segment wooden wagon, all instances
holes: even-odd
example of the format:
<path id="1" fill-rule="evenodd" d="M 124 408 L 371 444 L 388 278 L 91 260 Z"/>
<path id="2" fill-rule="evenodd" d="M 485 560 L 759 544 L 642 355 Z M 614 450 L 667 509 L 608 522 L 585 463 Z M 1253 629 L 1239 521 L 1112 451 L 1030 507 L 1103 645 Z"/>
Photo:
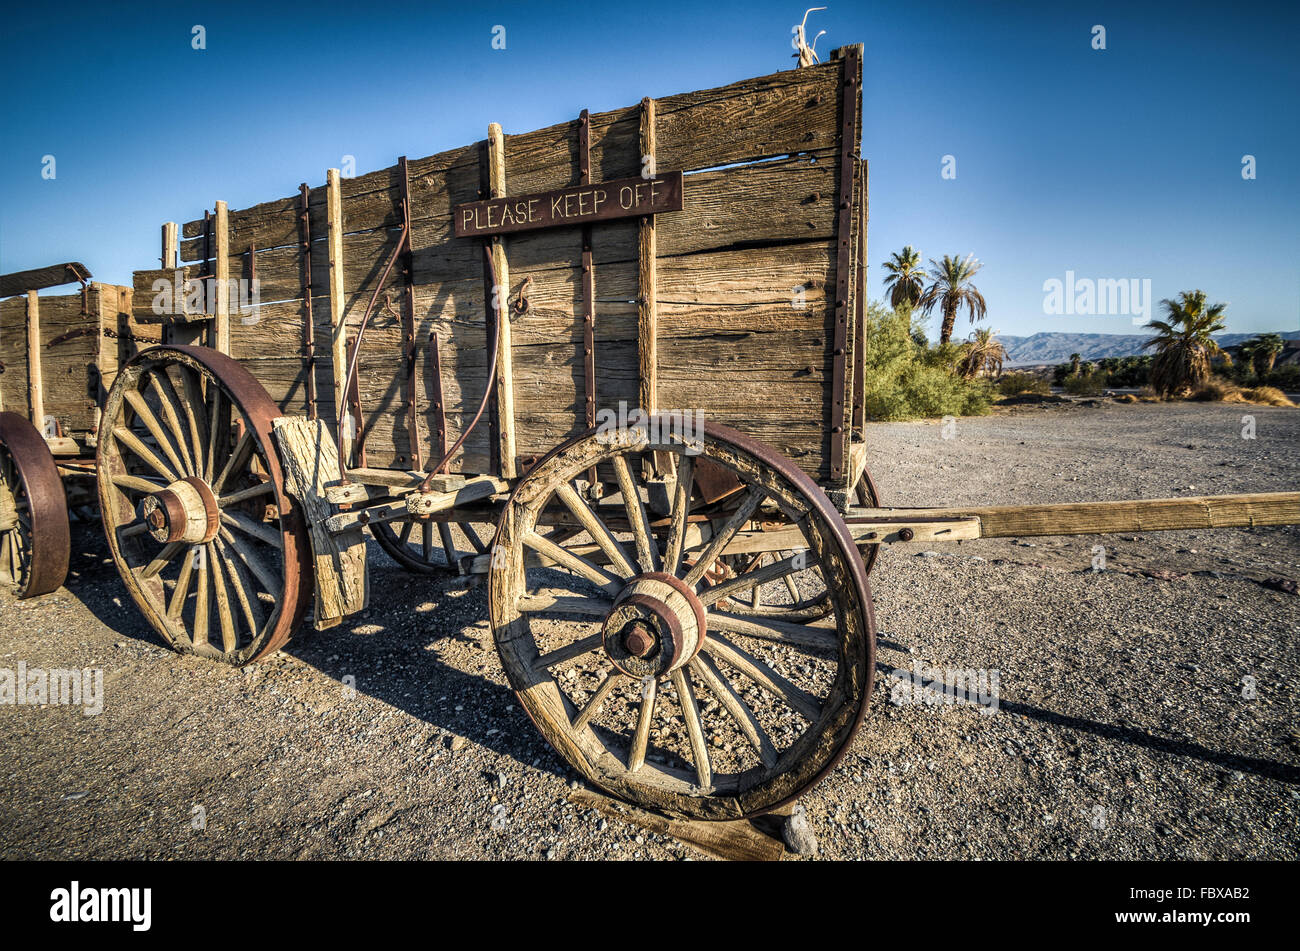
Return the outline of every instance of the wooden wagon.
<path id="1" fill-rule="evenodd" d="M 71 262 L 0 276 L 0 583 L 22 599 L 55 591 L 66 578 L 70 551 L 68 510 L 85 510 L 94 505 L 94 457 L 100 413 L 120 365 L 135 355 L 140 343 L 160 343 L 159 337 L 140 336 L 131 314 L 131 288 L 91 281 L 91 272 L 81 263 Z M 37 290 L 80 282 L 78 294 L 38 297 Z"/>
<path id="2" fill-rule="evenodd" d="M 123 363 L 103 404 L 97 442 L 98 496 L 111 554 L 144 616 L 176 650 L 244 665 L 286 644 L 314 602 L 314 626 L 326 628 L 367 605 L 365 531 L 404 567 L 423 574 L 486 574 L 495 642 L 512 688 L 540 731 L 581 775 L 619 798 L 672 816 L 731 820 L 786 804 L 830 770 L 861 722 L 873 684 L 874 624 L 867 576 L 879 543 L 952 541 L 992 534 L 1048 534 L 1300 521 L 1300 494 L 969 511 L 881 509 L 866 468 L 862 409 L 868 166 L 860 157 L 861 47 L 846 47 L 826 63 L 599 114 L 509 137 L 491 124 L 486 141 L 347 180 L 331 169 L 324 186 L 235 212 L 220 202 L 200 220 L 163 226 L 161 268 L 135 273 L 131 319 L 156 328 L 163 342 Z"/>

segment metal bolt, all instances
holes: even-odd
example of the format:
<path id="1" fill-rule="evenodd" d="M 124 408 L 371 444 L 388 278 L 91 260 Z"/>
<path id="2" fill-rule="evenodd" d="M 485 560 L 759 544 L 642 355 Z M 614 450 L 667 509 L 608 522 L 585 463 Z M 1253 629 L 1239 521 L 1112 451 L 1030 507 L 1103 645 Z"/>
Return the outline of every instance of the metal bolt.
<path id="1" fill-rule="evenodd" d="M 900 539 L 905 542 L 909 542 L 913 540 L 914 536 L 914 529 L 907 527 L 900 529 L 899 534 Z"/>
<path id="2" fill-rule="evenodd" d="M 162 509 L 158 508 L 153 510 L 148 517 L 148 522 L 151 527 L 155 529 L 162 529 L 165 525 L 165 515 Z"/>
<path id="3" fill-rule="evenodd" d="M 653 648 L 655 641 L 653 633 L 644 622 L 635 622 L 624 632 L 624 646 L 633 656 L 644 657 Z"/>

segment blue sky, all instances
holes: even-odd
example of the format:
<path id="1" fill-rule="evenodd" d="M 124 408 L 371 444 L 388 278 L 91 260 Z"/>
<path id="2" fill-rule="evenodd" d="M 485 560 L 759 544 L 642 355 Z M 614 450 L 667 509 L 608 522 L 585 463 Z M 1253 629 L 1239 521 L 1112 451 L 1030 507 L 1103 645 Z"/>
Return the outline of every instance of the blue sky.
<path id="1" fill-rule="evenodd" d="M 101 279 L 128 284 L 132 270 L 157 266 L 159 224 L 196 218 L 219 197 L 235 208 L 290 194 L 353 154 L 358 174 L 481 139 L 490 120 L 518 133 L 658 95 L 717 85 L 790 67 L 790 27 L 804 14 L 802 3 L 667 3 L 258 3 L 79 4 L 10 6 L 0 41 L 0 272 L 80 259 Z M 871 296 L 881 297 L 882 260 L 908 242 L 930 256 L 973 253 L 985 263 L 977 282 L 989 302 L 989 324 L 1001 332 L 1134 332 L 1132 317 L 1045 315 L 1043 283 L 1052 278 L 1149 279 L 1156 300 L 1196 286 L 1228 305 L 1230 331 L 1300 329 L 1300 16 L 1295 5 L 1180 3 L 858 3 L 824 0 L 830 9 L 809 18 L 819 51 L 864 42 L 864 155 L 871 160 Z M 193 25 L 206 27 L 206 50 L 191 49 Z M 1255 155 L 1257 178 L 1242 180 L 1242 156 Z M 492 28 L 506 26 L 506 50 L 491 49 Z M 44 155 L 55 155 L 57 178 L 40 177 Z M 1092 49 L 1093 26 L 1106 28 L 1106 50 Z M 941 178 L 943 156 L 955 157 L 956 178 Z"/>

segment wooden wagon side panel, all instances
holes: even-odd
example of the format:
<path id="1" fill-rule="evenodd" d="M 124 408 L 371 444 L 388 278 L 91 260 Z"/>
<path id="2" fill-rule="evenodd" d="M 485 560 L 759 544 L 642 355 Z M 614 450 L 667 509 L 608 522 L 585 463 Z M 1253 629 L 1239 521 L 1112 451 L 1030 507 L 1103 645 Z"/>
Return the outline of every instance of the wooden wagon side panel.
<path id="1" fill-rule="evenodd" d="M 654 101 L 655 167 L 685 173 L 683 208 L 654 218 L 658 296 L 657 407 L 698 411 L 771 442 L 824 482 L 830 476 L 837 255 L 844 63 L 840 60 Z M 485 195 L 485 148 L 482 142 L 407 163 L 339 182 L 341 282 L 347 336 L 354 336 L 401 234 L 403 179 L 409 180 L 411 255 L 399 257 L 384 283 L 361 347 L 356 393 L 366 465 L 399 468 L 429 463 L 460 437 L 482 399 L 490 361 L 482 242 L 454 236 L 453 208 Z M 180 257 L 198 273 L 258 281 L 260 302 L 254 319 L 239 311 L 231 294 L 230 347 L 288 412 L 310 412 L 335 425 L 327 188 L 316 186 L 301 194 L 228 213 L 228 258 L 217 268 L 213 217 L 181 225 Z M 516 452 L 523 464 L 587 425 L 584 353 L 583 230 L 577 226 L 522 233 L 505 238 L 509 301 L 529 304 L 510 324 Z M 638 222 L 629 218 L 590 229 L 595 301 L 594 392 L 598 409 L 639 406 L 646 367 Z M 561 189 L 579 182 L 581 132 L 577 120 L 503 138 L 505 194 L 514 195 Z M 589 116 L 590 182 L 640 175 L 643 106 Z M 451 471 L 498 471 L 494 418 L 489 412 L 452 462 Z M 314 402 L 303 334 L 308 294 L 314 319 Z M 409 406 L 415 400 L 416 443 L 412 445 Z M 414 315 L 402 309 L 409 282 Z M 437 380 L 430 340 L 437 336 Z M 406 361 L 413 329 L 413 366 Z"/>

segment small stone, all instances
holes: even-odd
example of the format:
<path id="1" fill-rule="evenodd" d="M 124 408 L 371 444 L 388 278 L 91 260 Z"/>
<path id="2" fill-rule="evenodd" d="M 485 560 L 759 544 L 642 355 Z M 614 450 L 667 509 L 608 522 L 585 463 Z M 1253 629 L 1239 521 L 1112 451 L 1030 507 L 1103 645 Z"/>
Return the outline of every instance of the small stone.
<path id="1" fill-rule="evenodd" d="M 786 845 L 797 854 L 812 856 L 818 854 L 818 842 L 803 806 L 796 804 L 791 815 L 784 825 L 783 835 Z"/>
<path id="2" fill-rule="evenodd" d="M 450 749 L 453 751 L 458 751 L 464 748 L 468 742 L 465 737 L 458 735 L 453 735 L 450 742 Z"/>

